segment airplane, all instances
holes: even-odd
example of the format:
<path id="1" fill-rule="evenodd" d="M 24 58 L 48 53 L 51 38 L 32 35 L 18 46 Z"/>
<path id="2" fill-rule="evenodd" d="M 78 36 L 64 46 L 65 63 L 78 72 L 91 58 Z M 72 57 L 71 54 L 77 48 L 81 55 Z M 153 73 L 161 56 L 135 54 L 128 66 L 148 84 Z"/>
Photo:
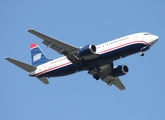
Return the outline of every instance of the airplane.
<path id="1" fill-rule="evenodd" d="M 121 81 L 120 81 L 119 77 L 127 74 L 129 70 L 126 65 L 122 65 L 114 66 L 113 61 L 117 60 L 136 53 L 140 53 L 141 56 L 144 56 L 144 52 L 148 50 L 158 41 L 159 37 L 148 32 L 144 32 L 138 33 L 133 34 L 118 38 L 114 40 L 103 43 L 95 46 L 96 45 L 91 44 L 80 47 L 73 46 L 67 43 L 43 34 L 33 29 L 26 30 L 44 41 L 41 42 L 48 47 L 65 56 L 55 59 L 48 59 L 45 55 L 40 48 L 36 42 L 30 45 L 32 65 L 19 61 L 9 57 L 5 57 L 6 60 L 14 64 L 19 67 L 28 72 L 28 75 L 37 78 L 45 84 L 49 84 L 48 78 L 52 77 L 56 77 L 68 75 L 73 74 L 77 72 L 84 71 L 88 71 L 89 74 L 93 76 L 94 79 L 98 80 L 100 79 L 109 85 L 109 86 L 114 85 L 121 90 L 125 90 L 125 87 Z"/>

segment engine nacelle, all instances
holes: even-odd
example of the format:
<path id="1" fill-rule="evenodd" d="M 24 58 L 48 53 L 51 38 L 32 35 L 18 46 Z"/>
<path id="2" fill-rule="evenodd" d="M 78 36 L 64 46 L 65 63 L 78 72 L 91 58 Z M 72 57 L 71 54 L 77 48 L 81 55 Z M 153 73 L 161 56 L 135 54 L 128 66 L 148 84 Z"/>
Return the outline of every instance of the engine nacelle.
<path id="1" fill-rule="evenodd" d="M 81 47 L 79 51 L 79 55 L 84 56 L 88 56 L 92 55 L 96 53 L 96 46 L 94 45 L 88 45 Z"/>
<path id="2" fill-rule="evenodd" d="M 115 77 L 121 76 L 126 74 L 129 70 L 127 66 L 125 65 L 120 65 L 116 67 L 112 70 L 112 76 Z"/>

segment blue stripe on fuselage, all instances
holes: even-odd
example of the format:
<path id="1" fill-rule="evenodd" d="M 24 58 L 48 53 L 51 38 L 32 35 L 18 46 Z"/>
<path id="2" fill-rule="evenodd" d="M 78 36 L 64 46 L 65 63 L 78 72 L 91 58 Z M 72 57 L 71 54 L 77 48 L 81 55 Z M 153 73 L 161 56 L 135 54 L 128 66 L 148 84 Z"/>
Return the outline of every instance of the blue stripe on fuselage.
<path id="1" fill-rule="evenodd" d="M 77 71 L 87 70 L 93 67 L 99 66 L 104 64 L 109 63 L 120 58 L 122 58 L 135 53 L 140 52 L 140 49 L 144 47 L 145 46 L 147 46 L 149 50 L 149 47 L 146 44 L 142 43 L 137 43 L 135 44 L 129 45 L 115 50 L 111 51 L 101 54 L 98 58 L 91 60 L 85 61 L 85 63 L 89 66 L 87 67 L 88 66 L 83 67 L 83 65 L 81 66 L 76 66 L 73 64 L 67 65 L 65 66 L 52 71 L 50 71 L 39 76 L 40 77 L 44 77 L 42 76 L 49 77 L 54 77 L 67 75 L 75 73 Z"/>
<path id="2" fill-rule="evenodd" d="M 147 46 L 149 50 L 149 47 L 145 44 L 143 43 L 137 43 L 135 44 L 129 45 L 118 49 L 107 52 L 100 55 L 100 57 L 93 60 L 89 60 L 87 63 L 88 63 L 88 65 L 94 66 L 99 65 L 97 66 L 112 62 L 113 61 L 118 59 L 123 58 L 130 55 L 134 54 L 141 51 L 139 50 L 145 46 Z M 95 65 L 92 65 L 93 64 Z"/>

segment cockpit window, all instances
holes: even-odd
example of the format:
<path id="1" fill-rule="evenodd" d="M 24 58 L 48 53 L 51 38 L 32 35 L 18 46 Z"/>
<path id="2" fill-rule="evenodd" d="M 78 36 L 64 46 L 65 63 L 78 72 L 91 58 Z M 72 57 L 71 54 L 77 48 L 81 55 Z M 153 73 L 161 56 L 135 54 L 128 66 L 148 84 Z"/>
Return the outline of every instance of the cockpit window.
<path id="1" fill-rule="evenodd" d="M 144 33 L 144 35 L 151 35 L 153 34 L 146 32 L 148 33 Z"/>
<path id="2" fill-rule="evenodd" d="M 148 33 L 144 33 L 144 35 L 148 35 Z"/>

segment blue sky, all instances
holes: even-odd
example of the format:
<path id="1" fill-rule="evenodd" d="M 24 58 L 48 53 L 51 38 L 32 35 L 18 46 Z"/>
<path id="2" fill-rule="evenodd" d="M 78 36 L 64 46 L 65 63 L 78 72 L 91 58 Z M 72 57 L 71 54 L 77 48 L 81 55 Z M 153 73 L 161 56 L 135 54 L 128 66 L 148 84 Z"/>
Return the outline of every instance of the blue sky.
<path id="1" fill-rule="evenodd" d="M 33 1 L 17 0 L 12 1 L 6 0 L 1 0 L 0 5 L 1 17 L 0 22 L 1 30 L 0 41 L 1 69 L 0 92 L 1 97 L 0 108 L 0 115 L 2 120 L 12 120 L 10 119 L 23 120 L 37 119 L 44 120 L 78 120 L 93 119 L 98 120 L 102 119 L 107 120 L 112 119 L 119 120 L 123 119 L 127 120 L 134 119 L 148 119 L 152 120 L 165 118 L 165 92 L 164 63 L 165 18 L 164 13 L 165 9 L 163 0 L 137 0 L 133 1 L 129 0 L 100 0 L 86 0 L 82 1 L 78 0 L 51 0 L 43 1 L 37 0 Z M 42 44 L 40 39 L 25 31 L 31 28 L 79 47 L 88 44 L 98 44 L 133 33 L 147 31 L 159 36 L 160 40 L 148 51 L 146 52 L 144 58 L 137 54 L 114 62 L 115 65 L 126 64 L 130 69 L 129 73 L 121 78 L 127 90 L 121 91 L 113 86 L 109 87 L 104 82 L 94 80 L 86 71 L 63 77 L 51 78 L 49 86 L 43 84 L 35 78 L 29 77 L 25 71 L 23 71 L 10 63 L 3 59 L 6 55 L 30 64 L 31 62 L 29 45 L 32 43 L 38 43 L 42 49 L 49 58 L 57 58 L 61 56 L 53 50 L 48 48 Z"/>

